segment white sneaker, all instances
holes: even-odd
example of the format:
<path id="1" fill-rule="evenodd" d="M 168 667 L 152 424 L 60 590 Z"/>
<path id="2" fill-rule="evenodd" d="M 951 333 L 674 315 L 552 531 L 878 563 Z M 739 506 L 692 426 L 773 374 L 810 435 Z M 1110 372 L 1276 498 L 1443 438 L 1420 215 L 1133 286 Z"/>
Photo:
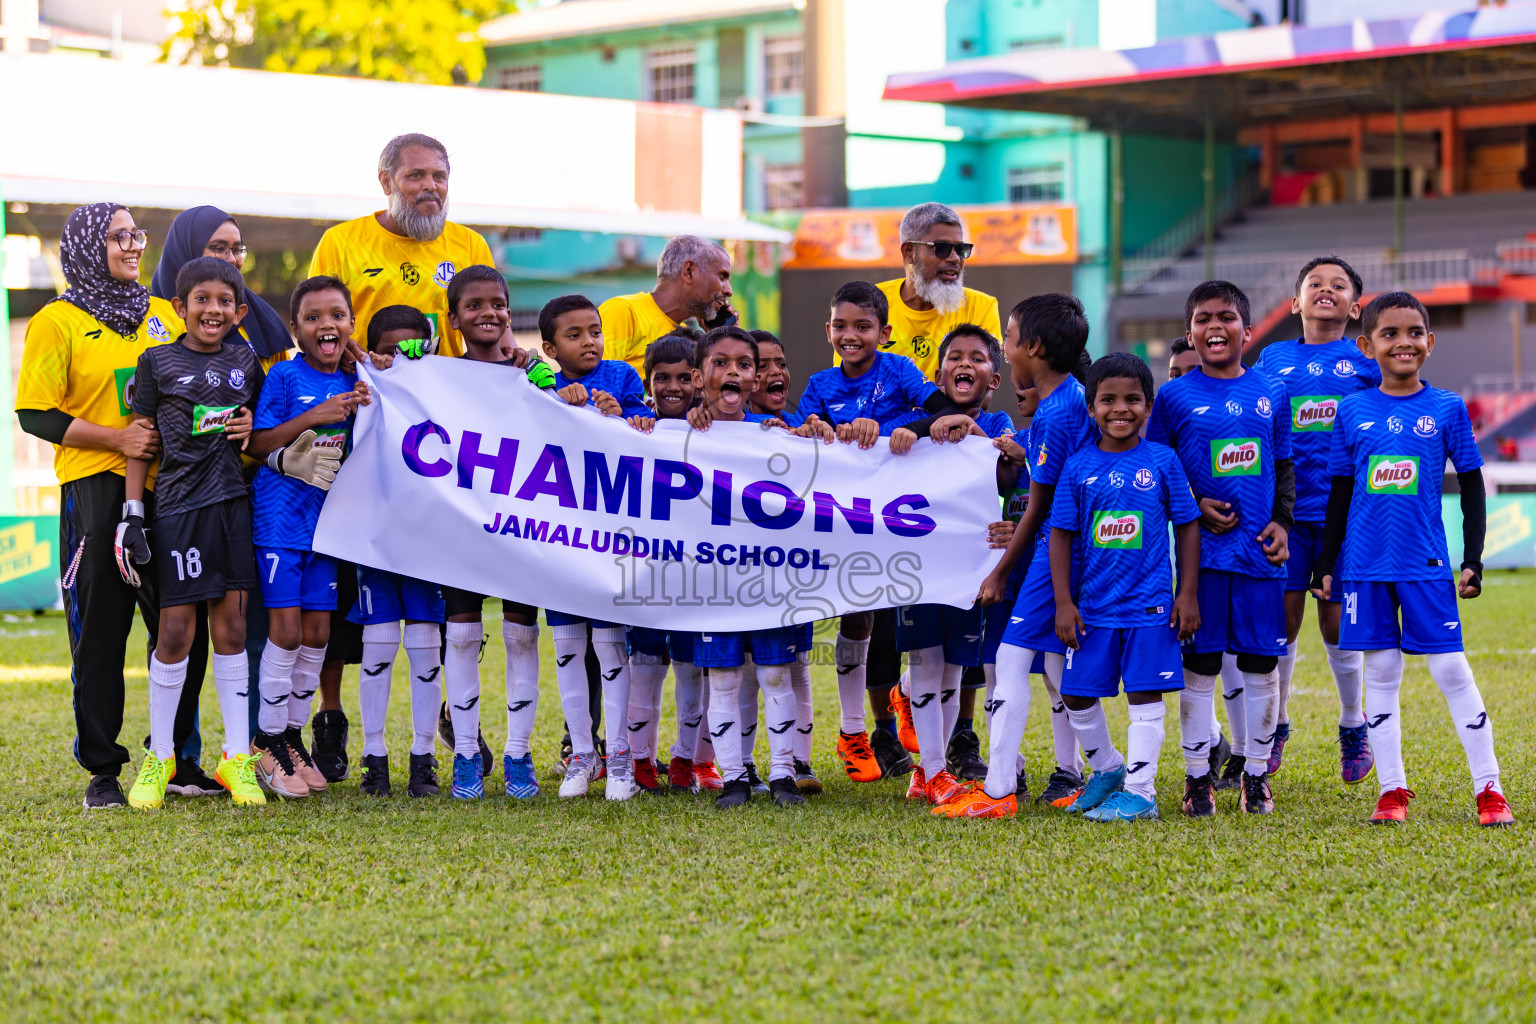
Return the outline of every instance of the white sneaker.
<path id="1" fill-rule="evenodd" d="M 567 765 L 565 778 L 559 789 L 559 797 L 570 798 L 585 796 L 588 792 L 591 782 L 597 773 L 600 762 L 596 754 L 574 754 Z"/>
<path id="2" fill-rule="evenodd" d="M 609 757 L 605 787 L 605 796 L 607 800 L 614 801 L 628 800 L 637 794 L 639 787 L 634 778 L 631 755 L 626 753 Z"/>

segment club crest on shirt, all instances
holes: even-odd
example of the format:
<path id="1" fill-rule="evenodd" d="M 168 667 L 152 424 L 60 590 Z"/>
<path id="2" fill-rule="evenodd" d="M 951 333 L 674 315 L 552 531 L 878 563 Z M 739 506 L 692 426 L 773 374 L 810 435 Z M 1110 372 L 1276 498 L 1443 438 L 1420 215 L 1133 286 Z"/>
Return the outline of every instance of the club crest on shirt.
<path id="1" fill-rule="evenodd" d="M 1150 491 L 1155 487 L 1156 483 L 1155 476 L 1149 468 L 1144 467 L 1137 470 L 1133 480 L 1133 486 L 1137 489 L 1143 491 Z"/>
<path id="2" fill-rule="evenodd" d="M 1111 485 L 1116 488 L 1124 487 L 1125 481 L 1124 475 L 1118 471 L 1111 471 L 1109 474 L 1109 481 Z"/>
<path id="3" fill-rule="evenodd" d="M 1307 364 L 1307 369 L 1309 373 L 1315 376 L 1320 376 L 1325 372 L 1324 368 L 1321 364 L 1314 361 Z"/>
<path id="4" fill-rule="evenodd" d="M 1415 425 L 1414 432 L 1418 436 L 1427 438 L 1432 437 L 1437 433 L 1437 423 L 1433 416 L 1428 414 L 1418 417 Z"/>
<path id="5" fill-rule="evenodd" d="M 1243 409 L 1242 405 L 1236 400 L 1230 400 L 1226 402 L 1225 407 L 1228 413 L 1233 416 L 1238 416 L 1242 415 Z"/>
<path id="6" fill-rule="evenodd" d="M 1270 400 L 1265 396 L 1261 396 L 1257 401 L 1256 408 L 1260 416 L 1266 418 L 1270 417 L 1272 410 Z"/>
<path id="7" fill-rule="evenodd" d="M 433 276 L 433 281 L 438 287 L 446 289 L 456 274 L 456 267 L 452 261 L 443 261 L 436 266 Z"/>
<path id="8" fill-rule="evenodd" d="M 146 328 L 151 338 L 157 341 L 162 342 L 169 340 L 169 330 L 161 319 L 156 315 L 150 315 L 146 322 Z"/>
<path id="9" fill-rule="evenodd" d="M 243 370 L 237 367 L 229 371 L 229 380 L 232 387 L 238 389 L 243 388 L 245 377 Z"/>
<path id="10" fill-rule="evenodd" d="M 413 286 L 420 282 L 420 274 L 418 268 L 411 261 L 404 261 L 398 266 L 401 273 L 402 281 L 409 286 Z"/>
<path id="11" fill-rule="evenodd" d="M 1369 492 L 1377 494 L 1397 494 L 1416 495 L 1419 476 L 1419 460 L 1417 456 L 1374 455 L 1369 457 L 1367 480 Z"/>
<path id="12" fill-rule="evenodd" d="M 1341 359 L 1336 362 L 1334 369 L 1335 373 L 1341 376 L 1353 376 L 1356 372 L 1355 366 L 1351 360 L 1347 359 Z"/>
<path id="13" fill-rule="evenodd" d="M 1093 526 L 1094 546 L 1101 548 L 1139 550 L 1142 546 L 1142 514 L 1137 511 L 1120 511 L 1106 510 L 1093 513 Z"/>
<path id="14" fill-rule="evenodd" d="M 1402 420 L 1395 416 L 1389 416 L 1386 422 L 1389 431 L 1395 434 L 1401 433 L 1404 428 L 1404 424 Z"/>
<path id="15" fill-rule="evenodd" d="M 210 368 L 205 370 L 204 377 L 208 386 L 216 388 L 221 386 L 222 380 L 217 370 Z"/>

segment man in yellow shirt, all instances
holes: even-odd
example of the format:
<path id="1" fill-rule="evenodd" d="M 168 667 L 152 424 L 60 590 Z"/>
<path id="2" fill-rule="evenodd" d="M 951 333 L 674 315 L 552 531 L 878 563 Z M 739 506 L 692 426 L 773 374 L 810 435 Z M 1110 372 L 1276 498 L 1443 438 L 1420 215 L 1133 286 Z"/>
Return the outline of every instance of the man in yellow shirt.
<path id="1" fill-rule="evenodd" d="M 964 263 L 973 246 L 963 241 L 964 226 L 958 214 L 945 204 L 930 202 L 911 208 L 902 219 L 900 234 L 905 277 L 878 284 L 889 303 L 890 340 L 881 350 L 909 356 L 930 380 L 937 370 L 939 344 L 949 331 L 963 323 L 975 324 L 1001 340 L 999 305 L 995 297 L 963 286 Z"/>
<path id="2" fill-rule="evenodd" d="M 447 220 L 449 162 L 445 146 L 429 136 L 412 133 L 392 138 L 380 155 L 378 178 L 388 200 L 387 209 L 328 228 L 317 247 L 309 269 L 310 276 L 333 275 L 342 280 L 351 291 L 355 313 L 355 336 L 365 337 L 369 319 L 378 310 L 391 304 L 406 304 L 421 310 L 432 324 L 441 355 L 460 356 L 464 350 L 460 334 L 448 326 L 447 286 L 459 269 L 474 264 L 494 265 L 489 245 L 478 232 Z"/>
<path id="3" fill-rule="evenodd" d="M 605 346 L 604 358 L 625 360 L 643 376 L 646 347 L 687 319 L 696 318 L 705 330 L 735 322 L 736 315 L 729 303 L 732 292 L 730 281 L 731 265 L 729 254 L 719 244 L 691 235 L 682 235 L 669 240 L 657 262 L 657 286 L 651 291 L 609 298 L 599 306 Z"/>

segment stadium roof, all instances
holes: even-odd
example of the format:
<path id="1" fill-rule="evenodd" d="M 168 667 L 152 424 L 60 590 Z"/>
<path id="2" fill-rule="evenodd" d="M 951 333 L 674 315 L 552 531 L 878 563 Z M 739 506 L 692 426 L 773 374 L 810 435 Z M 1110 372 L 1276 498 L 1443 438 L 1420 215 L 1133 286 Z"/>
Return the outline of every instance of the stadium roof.
<path id="1" fill-rule="evenodd" d="M 479 30 L 481 41 L 490 46 L 533 43 L 603 32 L 615 32 L 742 17 L 802 9 L 805 0 L 565 0 L 552 6 L 521 11 L 486 22 Z"/>
<path id="2" fill-rule="evenodd" d="M 1202 131 L 1208 114 L 1227 127 L 1271 120 L 1347 116 L 1392 110 L 1399 87 L 1404 107 L 1444 107 L 1536 99 L 1536 4 L 1436 12 L 1410 18 L 1314 26 L 1275 26 L 1175 39 L 1148 47 L 1118 51 L 1087 49 L 1036 51 L 955 61 L 935 71 L 896 74 L 889 78 L 882 98 L 1061 114 L 1085 118 L 1095 126 L 1178 134 Z"/>

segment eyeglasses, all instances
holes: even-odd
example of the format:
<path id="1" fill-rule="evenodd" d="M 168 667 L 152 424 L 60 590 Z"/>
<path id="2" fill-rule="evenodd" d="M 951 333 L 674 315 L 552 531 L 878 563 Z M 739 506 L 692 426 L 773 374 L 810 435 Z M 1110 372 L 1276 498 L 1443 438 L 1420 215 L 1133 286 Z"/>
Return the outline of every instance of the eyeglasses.
<path id="1" fill-rule="evenodd" d="M 131 231 L 125 229 L 105 235 L 107 240 L 115 240 L 120 250 L 126 252 L 131 248 L 144 249 L 147 243 L 147 233 L 141 229 Z"/>
<path id="2" fill-rule="evenodd" d="M 913 240 L 912 244 L 932 246 L 935 257 L 941 260 L 948 259 L 953 254 L 958 255 L 961 260 L 969 259 L 975 246 L 971 243 L 943 241 L 931 242 Z"/>
<path id="3" fill-rule="evenodd" d="M 205 251 L 212 256 L 221 258 L 227 255 L 242 259 L 249 251 L 248 247 L 243 244 L 227 245 L 223 243 L 211 243 L 205 247 Z"/>

